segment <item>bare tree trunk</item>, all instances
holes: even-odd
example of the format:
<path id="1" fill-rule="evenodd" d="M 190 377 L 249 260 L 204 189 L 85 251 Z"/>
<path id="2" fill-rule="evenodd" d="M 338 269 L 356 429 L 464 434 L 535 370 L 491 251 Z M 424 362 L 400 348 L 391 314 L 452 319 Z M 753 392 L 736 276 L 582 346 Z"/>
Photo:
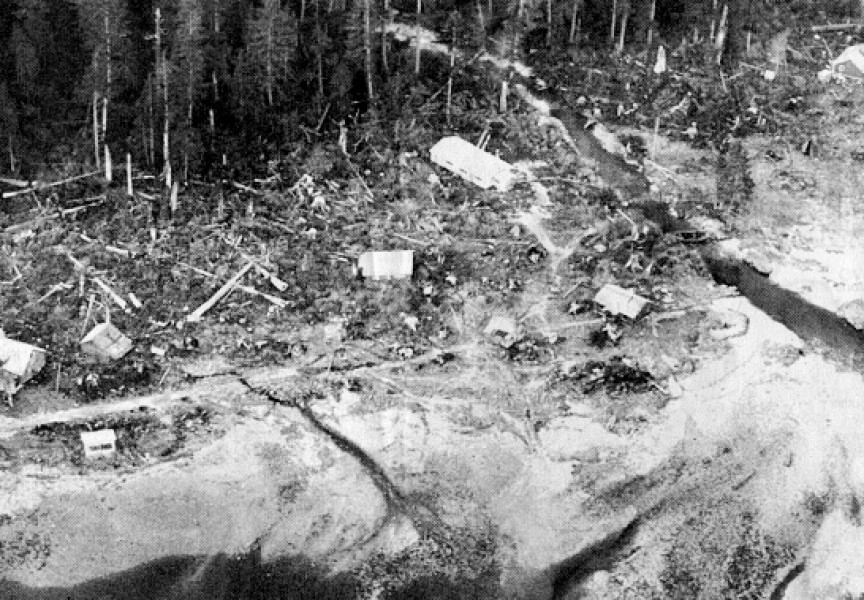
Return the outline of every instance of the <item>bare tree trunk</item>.
<path id="1" fill-rule="evenodd" d="M 108 115 L 108 108 L 112 85 L 112 63 L 111 59 L 112 55 L 111 34 L 111 25 L 109 16 L 106 14 L 104 18 L 105 36 L 105 53 L 106 85 L 103 97 L 102 114 L 102 142 L 107 145 Z"/>
<path id="2" fill-rule="evenodd" d="M 713 43 L 715 39 L 716 29 L 716 22 L 717 0 L 712 0 L 712 14 L 710 23 L 709 36 L 709 40 Z"/>
<path id="3" fill-rule="evenodd" d="M 715 39 L 716 62 L 717 66 L 721 64 L 727 33 L 728 5 L 724 3 L 718 28 Z"/>
<path id="4" fill-rule="evenodd" d="M 316 47 L 316 68 L 317 90 L 317 112 L 321 112 L 323 103 L 325 96 L 324 78 L 323 57 L 323 39 L 320 18 L 320 0 L 315 0 L 315 25 Z M 386 31 L 382 34 L 386 37 Z"/>
<path id="5" fill-rule="evenodd" d="M 420 25 L 420 17 L 422 9 L 422 0 L 417 0 L 416 5 L 416 22 L 415 67 L 415 75 L 419 76 L 421 68 L 421 49 L 420 36 L 421 32 Z"/>
<path id="6" fill-rule="evenodd" d="M 132 176 L 132 169 L 131 154 L 127 152 L 126 157 L 126 171 L 127 193 L 128 196 L 133 197 L 134 195 L 134 188 Z"/>
<path id="7" fill-rule="evenodd" d="M 450 55 L 450 69 L 447 84 L 446 107 L 446 121 L 449 126 L 451 121 L 452 103 L 453 73 L 455 65 L 455 31 L 451 32 Z"/>
<path id="8" fill-rule="evenodd" d="M 99 96 L 98 91 L 94 90 L 93 95 L 92 112 L 94 144 L 94 151 L 95 163 L 97 170 L 102 168 L 101 167 L 100 128 L 99 123 Z"/>
<path id="9" fill-rule="evenodd" d="M 305 21 L 306 7 L 306 0 L 301 0 L 300 11 L 300 19 L 301 23 L 304 19 Z"/>
<path id="10" fill-rule="evenodd" d="M 154 95 L 154 85 L 153 78 L 148 75 L 148 102 L 149 124 L 147 150 L 148 162 L 151 168 L 155 166 L 156 162 L 155 147 L 155 113 L 154 106 L 155 102 Z"/>
<path id="11" fill-rule="evenodd" d="M 171 164 L 170 147 L 170 116 L 167 59 L 166 53 L 162 46 L 162 19 L 161 10 L 158 6 L 155 10 L 155 20 L 156 28 L 155 35 L 157 67 L 160 76 L 163 95 L 164 112 L 163 125 L 163 157 L 165 181 L 166 187 L 170 188 L 173 180 Z"/>
<path id="12" fill-rule="evenodd" d="M 371 19 L 371 0 L 364 0 L 364 42 L 365 64 L 368 100 L 371 107 L 374 99 L 373 79 L 372 42 Z"/>
<path id="13" fill-rule="evenodd" d="M 618 45 L 617 49 L 618 53 L 623 53 L 624 49 L 625 39 L 628 21 L 629 19 L 629 10 L 625 10 L 622 14 L 619 34 Z"/>
<path id="14" fill-rule="evenodd" d="M 546 0 L 546 23 L 547 27 L 546 38 L 546 44 L 547 48 L 551 48 L 552 44 L 553 26 L 553 7 L 552 0 Z"/>
<path id="15" fill-rule="evenodd" d="M 651 4 L 650 8 L 648 25 L 647 40 L 647 44 L 649 48 L 652 43 L 655 24 L 656 10 L 656 0 L 651 0 Z"/>
<path id="16" fill-rule="evenodd" d="M 384 18 L 385 26 L 382 31 L 381 42 L 382 46 L 381 50 L 382 66 L 383 72 L 386 74 L 389 70 L 388 59 L 387 26 L 392 23 L 392 18 L 390 8 L 390 0 L 384 0 Z"/>
<path id="17" fill-rule="evenodd" d="M 481 49 L 485 51 L 486 49 L 486 39 L 487 35 L 486 26 L 486 21 L 482 5 L 481 0 L 477 0 L 478 28 L 481 34 Z"/>
<path id="18" fill-rule="evenodd" d="M 16 163 L 14 151 L 13 136 L 11 132 L 8 135 L 8 150 L 10 165 L 10 173 L 15 174 L 16 172 Z"/>
<path id="19" fill-rule="evenodd" d="M 580 4 L 581 0 L 573 0 L 570 27 L 568 39 L 569 44 L 573 44 L 576 38 L 576 34 L 579 12 Z"/>
<path id="20" fill-rule="evenodd" d="M 187 98 L 187 130 L 184 153 L 184 181 L 189 181 L 189 166 L 190 138 L 193 127 L 194 93 L 195 87 L 193 62 L 190 60 L 188 65 Z M 194 34 L 194 26 L 193 19 L 189 18 L 187 34 L 192 41 Z"/>
<path id="21" fill-rule="evenodd" d="M 266 65 L 266 90 L 268 102 L 268 106 L 272 107 L 274 104 L 274 98 L 273 89 L 274 85 L 273 66 L 273 23 L 272 21 L 268 23 L 267 36 Z"/>
<path id="22" fill-rule="evenodd" d="M 617 21 L 617 0 L 613 0 L 612 7 L 612 14 L 610 31 L 609 36 L 609 40 L 610 44 L 614 43 Z"/>
<path id="23" fill-rule="evenodd" d="M 105 153 L 104 165 L 105 169 L 104 170 L 105 180 L 110 183 L 113 179 L 113 164 L 111 154 L 107 142 L 104 146 L 104 155 Z"/>

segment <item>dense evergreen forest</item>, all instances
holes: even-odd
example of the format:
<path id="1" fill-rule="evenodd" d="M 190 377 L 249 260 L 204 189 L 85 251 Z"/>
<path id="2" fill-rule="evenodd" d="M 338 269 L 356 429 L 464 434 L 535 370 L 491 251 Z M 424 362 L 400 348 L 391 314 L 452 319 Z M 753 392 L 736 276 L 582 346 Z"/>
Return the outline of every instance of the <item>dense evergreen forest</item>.
<path id="1" fill-rule="evenodd" d="M 118 163 L 128 153 L 138 167 L 162 173 L 167 180 L 209 175 L 219 168 L 245 169 L 282 155 L 296 145 L 338 133 L 340 124 L 371 124 L 384 130 L 430 100 L 437 88 L 464 65 L 421 53 L 385 34 L 387 24 L 419 25 L 438 32 L 442 41 L 459 48 L 463 57 L 482 50 L 519 59 L 539 52 L 553 62 L 583 49 L 638 52 L 660 43 L 675 45 L 684 37 L 712 35 L 724 27 L 727 59 L 733 61 L 746 35 L 767 36 L 793 24 L 798 19 L 858 17 L 858 2 L 817 3 L 810 0 L 701 0 L 694 2 L 682 0 L 508 0 L 217 0 L 0 0 L 0 138 L 2 142 L 2 172 L 26 177 L 45 169 L 60 170 L 69 165 L 101 166 L 109 151 Z M 495 85 L 473 82 L 475 102 L 494 102 Z"/>

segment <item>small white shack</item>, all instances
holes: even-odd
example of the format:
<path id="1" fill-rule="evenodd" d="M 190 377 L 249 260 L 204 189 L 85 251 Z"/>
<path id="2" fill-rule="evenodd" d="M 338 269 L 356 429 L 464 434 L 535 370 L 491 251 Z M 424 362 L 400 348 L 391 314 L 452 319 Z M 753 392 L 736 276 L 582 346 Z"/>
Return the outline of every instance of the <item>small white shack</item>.
<path id="1" fill-rule="evenodd" d="M 116 435 L 114 429 L 103 429 L 92 431 L 81 431 L 80 436 L 84 451 L 85 458 L 92 459 L 113 456 L 116 451 Z"/>
<path id="2" fill-rule="evenodd" d="M 367 279 L 378 280 L 401 279 L 410 278 L 413 273 L 413 251 L 376 251 L 363 253 L 358 259 L 357 268 L 361 275 Z"/>

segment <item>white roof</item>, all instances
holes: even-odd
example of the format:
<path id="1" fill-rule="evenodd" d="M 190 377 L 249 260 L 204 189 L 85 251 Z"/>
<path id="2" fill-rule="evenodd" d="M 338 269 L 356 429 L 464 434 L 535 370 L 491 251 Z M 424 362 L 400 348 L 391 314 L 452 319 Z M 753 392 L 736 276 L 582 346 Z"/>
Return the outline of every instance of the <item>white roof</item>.
<path id="1" fill-rule="evenodd" d="M 44 351 L 34 346 L 8 338 L 0 337 L 0 367 L 10 372 L 19 377 L 24 376 L 31 364 L 33 354 L 37 352 L 44 353 Z"/>
<path id="2" fill-rule="evenodd" d="M 495 187 L 501 191 L 506 191 L 511 186 L 516 175 L 511 165 L 499 158 L 456 136 L 450 136 L 442 139 L 430 149 L 430 155 L 432 162 L 441 166 L 484 189 Z"/>
<path id="3" fill-rule="evenodd" d="M 81 431 L 80 436 L 82 443 L 85 447 L 106 444 L 114 444 L 116 440 L 116 435 L 114 429 L 100 429 L 102 430 L 88 431 Z"/>
<path id="4" fill-rule="evenodd" d="M 850 62 L 856 66 L 860 70 L 864 73 L 864 43 L 847 47 L 835 60 L 831 61 L 831 66 L 834 67 L 845 62 Z"/>

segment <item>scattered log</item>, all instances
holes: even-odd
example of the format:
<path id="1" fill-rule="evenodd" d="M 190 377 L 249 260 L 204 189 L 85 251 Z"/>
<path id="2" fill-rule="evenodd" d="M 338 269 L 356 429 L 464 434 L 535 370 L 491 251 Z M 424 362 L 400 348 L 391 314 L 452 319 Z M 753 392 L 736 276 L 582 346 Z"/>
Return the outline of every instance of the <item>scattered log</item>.
<path id="1" fill-rule="evenodd" d="M 850 30 L 854 29 L 855 30 L 861 29 L 864 25 L 860 23 L 842 23 L 838 24 L 828 24 L 811 26 L 811 31 L 815 33 L 839 31 Z"/>
<path id="2" fill-rule="evenodd" d="M 224 297 L 232 291 L 243 277 L 254 265 L 250 262 L 246 262 L 246 264 L 225 284 L 209 299 L 200 306 L 186 318 L 186 321 L 192 323 L 200 321 L 203 315 L 219 302 Z"/>
<path id="3" fill-rule="evenodd" d="M 15 187 L 22 188 L 30 187 L 36 183 L 22 180 L 0 177 L 0 183 L 1 183 Z"/>
<path id="4" fill-rule="evenodd" d="M 253 287 L 239 284 L 235 287 L 246 293 L 263 298 L 278 307 L 283 308 L 287 307 L 287 302 L 281 298 L 260 291 Z M 205 270 L 193 266 L 183 262 L 178 262 L 177 264 L 182 267 L 186 268 L 206 277 L 214 279 L 218 276 Z"/>
<path id="5" fill-rule="evenodd" d="M 101 171 L 93 171 L 61 180 L 49 183 L 37 182 L 24 189 L 3 193 L 1 198 L 6 199 L 38 191 L 63 185 L 79 180 L 99 175 Z"/>
<path id="6" fill-rule="evenodd" d="M 83 275 L 87 276 L 107 295 L 125 312 L 129 312 L 129 307 L 128 303 L 99 277 L 90 275 L 88 267 L 76 258 L 67 249 L 66 254 L 67 259 L 71 262 L 76 270 Z"/>

